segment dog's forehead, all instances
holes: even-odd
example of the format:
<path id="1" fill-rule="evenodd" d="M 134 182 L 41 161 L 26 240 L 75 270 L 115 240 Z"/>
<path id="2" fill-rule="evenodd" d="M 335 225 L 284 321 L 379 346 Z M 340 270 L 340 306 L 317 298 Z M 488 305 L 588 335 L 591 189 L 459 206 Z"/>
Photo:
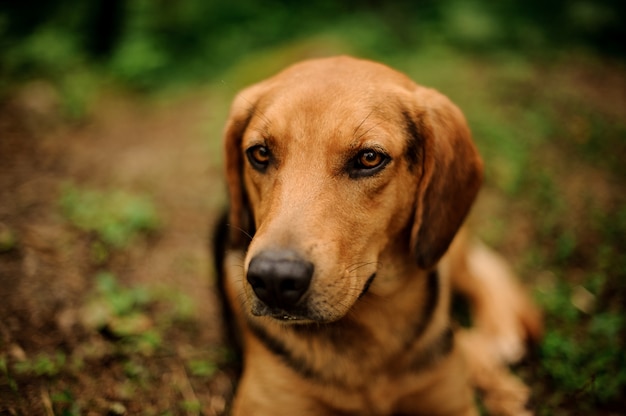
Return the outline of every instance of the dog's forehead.
<path id="1" fill-rule="evenodd" d="M 350 72 L 351 66 L 345 67 L 333 65 L 314 65 L 310 68 L 306 66 L 302 72 L 297 67 L 270 80 L 265 91 L 258 99 L 249 127 L 250 139 L 268 138 L 285 143 L 300 142 L 305 141 L 309 144 L 318 144 L 317 148 L 330 146 L 349 147 L 357 147 L 370 140 L 381 142 L 400 135 L 405 121 L 403 113 L 410 104 L 413 84 L 390 69 L 375 67 L 376 71 L 360 70 L 355 74 Z M 396 139 L 390 146 L 398 142 Z"/>
<path id="2" fill-rule="evenodd" d="M 266 95 L 269 103 L 308 109 L 308 110 L 341 109 L 348 111 L 354 111 L 373 104 L 382 107 L 385 102 L 405 99 L 416 86 L 411 80 L 404 75 L 386 66 L 373 62 L 341 57 L 336 58 L 307 61 L 290 67 L 269 80 Z"/>
<path id="3" fill-rule="evenodd" d="M 382 86 L 389 84 L 410 88 L 414 86 L 413 81 L 403 74 L 381 63 L 343 56 L 304 61 L 293 65 L 272 77 L 276 82 L 300 84 L 304 82 L 309 83 L 321 83 L 332 81 L 361 85 Z"/>
<path id="4" fill-rule="evenodd" d="M 348 147 L 357 147 L 372 141 L 385 145 L 389 138 L 401 134 L 402 112 L 398 103 L 358 94 L 351 95 L 331 87 L 325 90 L 311 88 L 300 94 L 293 94 L 288 91 L 266 107 L 260 107 L 257 117 L 254 117 L 250 125 L 251 136 L 256 136 L 284 146 L 292 145 L 306 145 L 308 149 L 316 148 L 322 150 L 340 149 Z"/>

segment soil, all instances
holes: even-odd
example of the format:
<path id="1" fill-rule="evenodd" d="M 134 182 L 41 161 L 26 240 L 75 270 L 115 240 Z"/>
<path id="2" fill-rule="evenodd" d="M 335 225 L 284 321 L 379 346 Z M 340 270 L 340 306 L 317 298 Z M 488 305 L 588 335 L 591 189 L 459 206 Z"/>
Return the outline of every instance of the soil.
<path id="1" fill-rule="evenodd" d="M 225 199 L 221 169 L 211 149 L 220 149 L 207 138 L 206 126 L 213 116 L 204 98 L 192 95 L 159 104 L 148 104 L 132 97 L 112 94 L 99 100 L 87 118 L 78 124 L 64 121 L 56 98 L 46 84 L 32 84 L 0 105 L 0 320 L 0 415 L 104 414 L 221 414 L 233 389 L 232 374 L 223 369 L 203 377 L 192 376 L 185 364 L 195 357 L 220 359 L 221 328 L 213 286 L 209 232 Z M 123 353 L 114 345 L 120 341 L 83 325 L 84 304 L 94 289 L 94 275 L 103 270 L 111 271 L 124 287 L 149 287 L 184 294 L 194 306 L 191 317 L 167 328 L 158 351 L 145 354 Z M 111 255 L 106 261 L 95 261 L 89 247 L 94 237 L 77 229 L 60 213 L 59 200 L 63 187 L 69 183 L 92 189 L 116 189 L 151 196 L 164 223 L 156 232 Z M 17 374 L 6 369 L 43 354 L 82 358 L 80 367 L 65 366 L 57 373 Z M 146 312 L 149 322 L 159 322 L 159 314 L 167 315 L 168 303 L 156 302 Z M 128 371 L 130 362 L 137 371 Z"/>

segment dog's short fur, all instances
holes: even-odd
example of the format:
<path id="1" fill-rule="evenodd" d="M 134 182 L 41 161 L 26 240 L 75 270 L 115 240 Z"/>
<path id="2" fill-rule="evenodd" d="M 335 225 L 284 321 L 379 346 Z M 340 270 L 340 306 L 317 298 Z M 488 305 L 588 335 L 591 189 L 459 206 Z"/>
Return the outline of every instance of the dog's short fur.
<path id="1" fill-rule="evenodd" d="M 345 56 L 300 62 L 271 78 L 243 90 L 234 101 L 225 130 L 225 162 L 230 201 L 227 244 L 222 263 L 223 287 L 243 341 L 244 370 L 232 408 L 233 415 L 477 415 L 474 390 L 481 390 L 485 407 L 495 414 L 526 414 L 527 387 L 508 372 L 507 364 L 522 357 L 525 340 L 540 336 L 540 315 L 513 278 L 503 259 L 459 230 L 481 185 L 482 164 L 461 111 L 440 92 L 417 85 L 405 76 L 381 64 Z M 450 318 L 450 300 L 453 289 L 468 297 L 473 314 L 471 329 L 455 328 Z"/>

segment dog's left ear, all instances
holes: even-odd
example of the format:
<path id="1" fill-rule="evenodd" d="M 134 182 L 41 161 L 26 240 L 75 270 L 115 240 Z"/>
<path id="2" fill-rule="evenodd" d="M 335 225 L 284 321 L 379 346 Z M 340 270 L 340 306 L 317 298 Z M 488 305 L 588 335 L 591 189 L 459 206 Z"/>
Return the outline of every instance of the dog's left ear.
<path id="1" fill-rule="evenodd" d="M 230 111 L 224 130 L 224 155 L 226 176 L 229 198 L 229 213 L 228 217 L 229 233 L 229 242 L 236 247 L 245 247 L 254 233 L 254 223 L 249 208 L 243 182 L 243 165 L 244 161 L 242 145 L 243 136 L 256 110 L 256 104 L 262 91 L 262 82 L 245 89 L 236 96 L 231 106 Z"/>
<path id="2" fill-rule="evenodd" d="M 422 166 L 421 177 L 418 190 L 416 210 L 411 233 L 411 248 L 421 268 L 431 269 L 445 253 L 469 211 L 481 185 L 483 168 L 482 161 L 471 139 L 471 135 L 465 118 L 457 106 L 446 97 L 435 90 L 419 87 L 416 93 L 418 107 L 413 113 L 413 131 L 419 136 L 413 141 L 421 147 L 420 151 Z"/>

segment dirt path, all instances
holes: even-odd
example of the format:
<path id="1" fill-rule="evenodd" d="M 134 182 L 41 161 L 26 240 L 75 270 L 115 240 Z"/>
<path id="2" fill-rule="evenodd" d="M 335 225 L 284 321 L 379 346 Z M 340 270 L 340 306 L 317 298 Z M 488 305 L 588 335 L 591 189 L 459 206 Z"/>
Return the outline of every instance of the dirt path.
<path id="1" fill-rule="evenodd" d="M 4 368 L 0 374 L 0 414 L 7 414 L 96 414 L 199 414 L 217 414 L 224 408 L 224 397 L 232 388 L 228 374 L 219 372 L 194 378 L 185 366 L 189 359 L 207 356 L 220 342 L 220 325 L 213 293 L 208 244 L 209 230 L 224 199 L 219 158 L 214 154 L 220 146 L 210 142 L 208 128 L 213 116 L 204 96 L 185 97 L 165 104 L 149 105 L 127 97 L 107 97 L 99 101 L 93 114 L 83 125 L 70 127 L 58 121 L 53 101 L 41 108 L 26 95 L 4 104 L 0 112 L 0 233 L 9 243 L 0 253 L 0 356 Z M 160 348 L 153 354 L 121 354 L 112 345 L 120 342 L 80 326 L 85 300 L 94 288 L 94 274 L 103 269 L 113 272 L 123 286 L 158 288 L 163 292 L 180 293 L 192 301 L 192 315 L 179 329 L 174 325 L 167 329 Z M 60 213 L 58 199 L 66 183 L 97 190 L 121 190 L 152 196 L 162 224 L 155 236 L 138 242 L 111 257 L 105 264 L 94 264 L 89 248 L 89 237 L 77 232 Z M 81 356 L 81 370 L 65 362 L 56 372 L 32 371 L 18 374 L 7 369 L 42 356 L 54 356 L 60 351 L 69 359 Z M 146 311 L 151 322 L 157 322 L 166 304 L 159 304 Z M 103 352 L 89 355 L 80 351 L 103 347 Z M 138 375 L 128 370 L 128 363 L 134 363 Z"/>

